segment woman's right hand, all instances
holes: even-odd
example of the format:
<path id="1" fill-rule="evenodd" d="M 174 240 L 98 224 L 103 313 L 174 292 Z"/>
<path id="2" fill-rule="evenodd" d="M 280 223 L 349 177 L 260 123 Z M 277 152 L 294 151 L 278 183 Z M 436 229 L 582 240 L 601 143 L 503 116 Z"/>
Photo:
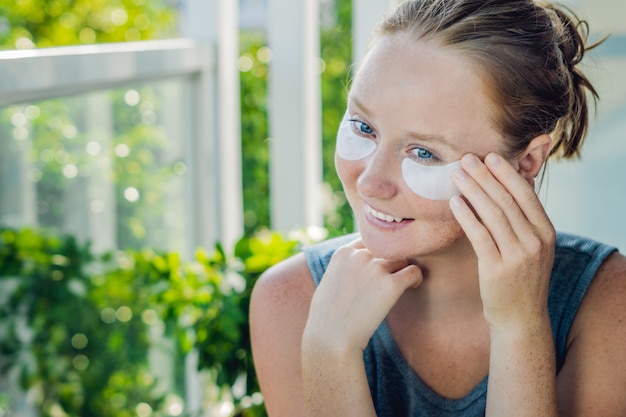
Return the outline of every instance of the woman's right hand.
<path id="1" fill-rule="evenodd" d="M 303 339 L 303 344 L 313 343 L 317 347 L 321 342 L 326 348 L 349 349 L 357 347 L 363 350 L 377 328 L 407 288 L 418 287 L 422 280 L 422 273 L 418 266 L 410 264 L 406 261 L 390 261 L 374 257 L 359 238 L 337 249 L 332 258 L 324 276 L 313 297 Z"/>

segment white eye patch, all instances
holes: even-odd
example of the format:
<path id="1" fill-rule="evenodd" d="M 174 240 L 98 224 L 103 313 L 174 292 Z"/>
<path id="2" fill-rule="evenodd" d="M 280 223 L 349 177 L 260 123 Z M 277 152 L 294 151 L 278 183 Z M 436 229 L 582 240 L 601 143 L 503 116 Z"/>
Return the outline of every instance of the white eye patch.
<path id="1" fill-rule="evenodd" d="M 427 165 L 416 162 L 409 158 L 405 158 L 402 162 L 402 175 L 409 188 L 418 195 L 427 199 L 436 200 L 449 200 L 452 196 L 460 194 L 451 177 L 454 170 L 460 168 L 460 161 L 445 165 Z M 370 156 L 376 149 L 376 141 L 360 136 L 353 131 L 353 123 L 349 119 L 347 111 L 338 129 L 336 144 L 336 153 L 341 159 L 356 161 Z"/>
<path id="2" fill-rule="evenodd" d="M 405 181 L 409 188 L 415 193 L 427 199 L 434 200 L 447 200 L 454 196 L 460 194 L 451 177 L 453 172 L 461 166 L 460 160 L 443 166 L 424 165 L 407 158 L 402 161 L 402 174 Z"/>
<path id="3" fill-rule="evenodd" d="M 346 113 L 338 129 L 336 144 L 336 152 L 339 157 L 346 160 L 359 160 L 364 158 L 373 153 L 376 147 L 376 143 L 372 140 L 358 135 L 354 133 L 352 125 L 353 122 L 349 121 L 348 114 Z"/>

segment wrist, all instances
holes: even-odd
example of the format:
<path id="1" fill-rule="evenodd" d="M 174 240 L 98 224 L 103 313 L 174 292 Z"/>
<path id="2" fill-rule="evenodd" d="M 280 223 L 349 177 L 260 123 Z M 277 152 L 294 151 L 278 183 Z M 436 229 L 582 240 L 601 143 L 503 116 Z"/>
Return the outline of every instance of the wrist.
<path id="1" fill-rule="evenodd" d="M 303 359 L 305 355 L 318 358 L 323 357 L 327 360 L 331 360 L 335 359 L 340 360 L 354 354 L 362 355 L 361 349 L 348 343 L 345 338 L 332 335 L 327 332 L 319 331 L 315 331 L 311 329 L 305 328 L 301 343 L 301 348 Z"/>
<path id="2" fill-rule="evenodd" d="M 538 326 L 542 326 L 550 322 L 547 300 L 545 304 L 527 305 L 522 307 L 500 306 L 495 306 L 483 305 L 483 313 L 490 329 L 495 330 L 518 329 L 522 330 Z"/>
<path id="3" fill-rule="evenodd" d="M 545 339 L 552 341 L 552 332 L 549 314 L 547 310 L 545 311 L 536 313 L 508 319 L 508 320 L 488 321 L 492 341 L 502 340 L 518 344 L 528 340 L 531 345 L 536 344 L 538 340 Z"/>

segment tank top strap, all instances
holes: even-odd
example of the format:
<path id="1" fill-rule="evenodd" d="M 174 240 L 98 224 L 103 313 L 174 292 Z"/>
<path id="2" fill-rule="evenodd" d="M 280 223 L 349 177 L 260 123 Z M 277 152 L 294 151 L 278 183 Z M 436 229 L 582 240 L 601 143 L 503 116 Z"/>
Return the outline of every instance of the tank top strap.
<path id="1" fill-rule="evenodd" d="M 599 267 L 610 254 L 617 250 L 615 247 L 604 244 L 591 239 L 571 234 L 559 232 L 557 237 L 553 267 L 550 282 L 548 303 L 557 359 L 557 370 L 561 369 L 565 356 L 566 344 L 570 328 L 581 303 Z"/>

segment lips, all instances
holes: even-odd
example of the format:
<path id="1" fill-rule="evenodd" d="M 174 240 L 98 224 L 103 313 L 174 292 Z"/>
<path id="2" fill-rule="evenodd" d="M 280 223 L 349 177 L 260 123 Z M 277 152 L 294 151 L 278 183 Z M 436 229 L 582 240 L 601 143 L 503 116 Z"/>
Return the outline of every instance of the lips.
<path id="1" fill-rule="evenodd" d="M 388 223 L 399 223 L 403 221 L 404 219 L 400 217 L 396 217 L 389 214 L 383 213 L 376 210 L 369 206 L 366 206 L 367 213 L 368 212 L 374 217 L 380 220 L 384 221 Z"/>

